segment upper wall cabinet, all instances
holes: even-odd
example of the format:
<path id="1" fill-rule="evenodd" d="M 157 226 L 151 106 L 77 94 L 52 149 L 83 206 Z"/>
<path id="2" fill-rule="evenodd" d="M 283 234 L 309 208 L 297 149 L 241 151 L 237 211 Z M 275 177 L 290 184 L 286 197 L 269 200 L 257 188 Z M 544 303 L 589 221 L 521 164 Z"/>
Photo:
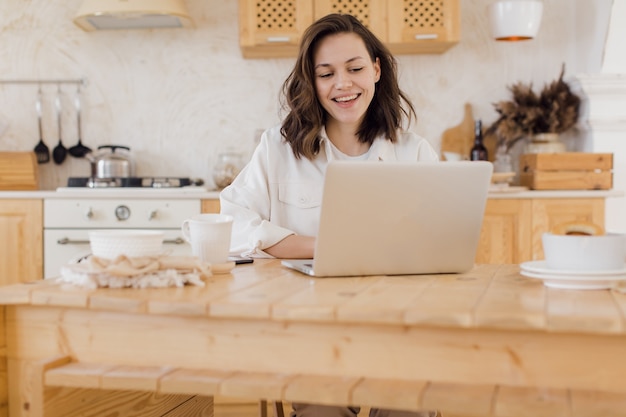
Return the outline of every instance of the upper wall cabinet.
<path id="1" fill-rule="evenodd" d="M 297 55 L 298 48 L 301 35 L 304 31 L 313 21 L 313 0 L 239 0 L 239 35 L 240 45 L 244 58 L 293 57 Z"/>
<path id="2" fill-rule="evenodd" d="M 330 13 L 343 13 L 355 16 L 383 41 L 394 54 L 442 53 L 457 43 L 460 38 L 460 0 L 290 0 L 239 0 L 240 47 L 245 58 L 296 57 L 301 34 L 313 21 Z"/>
<path id="3" fill-rule="evenodd" d="M 387 0 L 314 0 L 314 18 L 315 20 L 332 13 L 352 14 L 355 17 L 369 29 L 382 41 L 386 43 L 388 37 L 387 32 Z"/>
<path id="4" fill-rule="evenodd" d="M 459 0 L 422 0 L 418 1 L 402 0 L 387 0 L 387 35 L 386 42 L 393 53 L 397 54 L 442 53 L 458 43 L 460 39 L 460 7 Z"/>

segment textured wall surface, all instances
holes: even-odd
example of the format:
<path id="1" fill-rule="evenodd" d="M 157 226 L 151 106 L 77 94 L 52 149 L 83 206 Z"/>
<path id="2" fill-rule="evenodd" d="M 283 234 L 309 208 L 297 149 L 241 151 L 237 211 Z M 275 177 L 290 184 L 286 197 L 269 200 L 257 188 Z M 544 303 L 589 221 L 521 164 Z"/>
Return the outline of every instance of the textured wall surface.
<path id="1" fill-rule="evenodd" d="M 80 0 L 3 0 L 0 4 L 0 99 L 0 150 L 31 150 L 38 140 L 35 106 L 37 85 L 5 83 L 12 80 L 86 79 L 83 89 L 83 143 L 93 148 L 103 144 L 119 144 L 131 147 L 137 166 L 137 175 L 201 177 L 211 184 L 211 169 L 219 152 L 231 147 L 248 152 L 252 148 L 257 130 L 278 123 L 281 116 L 279 89 L 294 59 L 244 60 L 238 46 L 237 1 L 186 0 L 196 26 L 192 29 L 84 32 L 73 24 L 72 18 L 80 5 Z M 562 63 L 567 64 L 567 76 L 599 71 L 611 0 L 545 0 L 542 26 L 536 40 L 519 43 L 498 43 L 490 39 L 485 8 L 493 0 L 462 0 L 461 43 L 441 55 L 398 56 L 402 86 L 416 105 L 419 120 L 409 128 L 429 139 L 438 148 L 442 131 L 461 122 L 464 102 L 472 103 L 475 116 L 489 123 L 497 118 L 491 103 L 509 97 L 507 86 L 517 81 L 532 82 L 539 87 L 557 77 Z M 69 158 L 62 165 L 40 164 L 43 190 L 65 185 L 68 176 L 88 176 L 90 163 L 83 159 Z M 76 85 L 61 85 L 63 110 L 62 137 L 66 147 L 77 142 L 75 113 L 72 106 Z M 57 144 L 59 135 L 53 109 L 57 88 L 53 83 L 43 86 L 44 104 L 44 139 L 51 148 Z"/>

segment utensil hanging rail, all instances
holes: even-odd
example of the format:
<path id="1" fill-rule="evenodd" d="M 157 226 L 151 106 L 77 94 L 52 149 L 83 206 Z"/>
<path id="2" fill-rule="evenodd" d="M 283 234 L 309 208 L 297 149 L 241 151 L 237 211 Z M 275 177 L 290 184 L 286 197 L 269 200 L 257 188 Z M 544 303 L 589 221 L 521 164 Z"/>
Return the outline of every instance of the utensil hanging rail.
<path id="1" fill-rule="evenodd" d="M 87 84 L 87 80 L 84 78 L 79 79 L 10 79 L 4 80 L 0 79 L 0 84 L 23 84 L 34 85 L 53 84 L 57 85 L 68 84 L 74 84 L 83 86 Z"/>

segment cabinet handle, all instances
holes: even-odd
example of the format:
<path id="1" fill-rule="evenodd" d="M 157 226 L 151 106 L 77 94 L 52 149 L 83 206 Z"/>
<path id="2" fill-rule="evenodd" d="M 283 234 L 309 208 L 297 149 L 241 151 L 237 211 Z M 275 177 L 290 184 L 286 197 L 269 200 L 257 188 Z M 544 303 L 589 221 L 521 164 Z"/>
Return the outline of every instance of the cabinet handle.
<path id="1" fill-rule="evenodd" d="M 439 35 L 435 34 L 417 34 L 413 37 L 417 40 L 422 40 L 437 39 Z"/>
<path id="2" fill-rule="evenodd" d="M 65 237 L 64 237 L 57 240 L 57 244 L 63 245 L 72 244 L 88 244 L 91 242 L 88 240 L 73 240 L 69 238 Z"/>
<path id="3" fill-rule="evenodd" d="M 290 37 L 285 36 L 279 37 L 281 36 L 274 36 L 272 37 L 267 37 L 266 40 L 267 42 L 272 43 L 285 43 L 290 41 Z"/>
<path id="4" fill-rule="evenodd" d="M 64 237 L 57 240 L 57 244 L 63 245 L 74 244 L 88 244 L 91 242 L 88 240 L 73 240 L 69 238 L 65 237 Z M 185 242 L 183 238 L 178 237 L 174 239 L 164 240 L 163 243 L 166 244 L 184 244 Z"/>
<path id="5" fill-rule="evenodd" d="M 180 237 L 178 237 L 174 239 L 168 239 L 163 241 L 164 244 L 177 244 L 177 245 L 186 243 L 185 242 L 184 239 Z"/>

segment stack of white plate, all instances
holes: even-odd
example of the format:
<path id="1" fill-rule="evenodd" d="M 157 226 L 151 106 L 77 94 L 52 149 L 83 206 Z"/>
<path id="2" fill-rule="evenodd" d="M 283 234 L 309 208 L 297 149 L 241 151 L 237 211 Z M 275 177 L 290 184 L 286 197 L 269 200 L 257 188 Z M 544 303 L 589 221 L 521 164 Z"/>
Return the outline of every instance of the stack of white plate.
<path id="1" fill-rule="evenodd" d="M 545 286 L 554 288 L 592 290 L 613 288 L 621 281 L 626 281 L 626 265 L 620 269 L 610 270 L 566 270 L 549 268 L 545 260 L 524 262 L 520 264 L 520 274 L 526 277 L 542 280 Z"/>

